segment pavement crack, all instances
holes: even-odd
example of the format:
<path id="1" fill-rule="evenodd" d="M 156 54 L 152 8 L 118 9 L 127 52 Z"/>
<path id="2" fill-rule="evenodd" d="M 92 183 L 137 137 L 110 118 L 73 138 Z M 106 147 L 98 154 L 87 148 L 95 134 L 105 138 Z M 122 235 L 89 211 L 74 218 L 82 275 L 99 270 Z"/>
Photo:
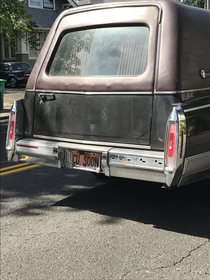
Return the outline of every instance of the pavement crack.
<path id="1" fill-rule="evenodd" d="M 125 277 L 130 273 L 130 270 L 128 271 L 122 275 L 121 280 Z"/>
<path id="2" fill-rule="evenodd" d="M 189 253 L 185 256 L 184 256 L 179 260 L 170 265 L 157 267 L 156 268 L 152 268 L 157 270 L 159 269 L 163 269 L 175 266 L 178 264 L 179 264 L 192 255 L 192 253 L 204 246 L 208 243 L 210 242 L 208 239 L 207 241 L 201 244 L 195 248 L 189 251 Z"/>

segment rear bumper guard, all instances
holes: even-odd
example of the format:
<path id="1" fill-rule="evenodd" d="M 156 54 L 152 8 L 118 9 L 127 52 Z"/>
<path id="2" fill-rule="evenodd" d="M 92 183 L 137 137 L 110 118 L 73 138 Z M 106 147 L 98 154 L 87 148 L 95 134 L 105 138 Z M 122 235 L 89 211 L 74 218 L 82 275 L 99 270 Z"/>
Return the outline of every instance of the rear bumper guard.
<path id="1" fill-rule="evenodd" d="M 72 157 L 72 152 L 75 151 L 94 153 L 100 154 L 100 167 L 94 172 L 103 173 L 107 176 L 121 177 L 142 180 L 166 183 L 166 177 L 164 171 L 164 152 L 161 152 L 144 150 L 126 149 L 103 146 L 78 144 L 61 142 L 55 142 L 55 141 L 27 138 L 18 140 L 15 144 L 15 152 L 18 156 L 18 158 L 27 162 L 60 168 L 73 168 Z"/>

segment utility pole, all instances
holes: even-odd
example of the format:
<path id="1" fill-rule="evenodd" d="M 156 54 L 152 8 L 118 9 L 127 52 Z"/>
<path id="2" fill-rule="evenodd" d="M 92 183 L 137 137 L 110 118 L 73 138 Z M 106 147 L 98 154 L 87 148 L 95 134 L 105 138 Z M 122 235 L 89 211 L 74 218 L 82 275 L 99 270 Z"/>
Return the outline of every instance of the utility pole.
<path id="1" fill-rule="evenodd" d="M 207 0 L 207 9 L 210 10 L 210 0 Z"/>

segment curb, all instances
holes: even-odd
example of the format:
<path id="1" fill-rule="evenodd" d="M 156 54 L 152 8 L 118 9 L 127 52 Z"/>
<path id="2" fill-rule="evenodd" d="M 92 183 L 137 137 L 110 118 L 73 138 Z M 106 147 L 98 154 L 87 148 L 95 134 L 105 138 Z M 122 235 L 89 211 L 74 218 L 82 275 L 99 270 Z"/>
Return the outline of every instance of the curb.
<path id="1" fill-rule="evenodd" d="M 3 120 L 8 120 L 10 115 L 11 109 L 2 109 L 4 110 L 0 110 L 0 121 Z"/>
<path id="2" fill-rule="evenodd" d="M 0 121 L 6 120 L 5 121 L 9 119 L 10 114 L 11 110 L 11 108 L 15 100 L 18 100 L 24 98 L 25 92 L 25 88 L 7 88 L 7 86 L 4 90 L 4 105 L 3 110 L 0 110 Z"/>
<path id="3" fill-rule="evenodd" d="M 9 113 L 8 115 L 4 114 L 0 114 L 0 121 L 5 120 L 9 120 Z"/>
<path id="4" fill-rule="evenodd" d="M 10 115 L 10 109 L 4 109 L 0 111 L 0 121 L 3 120 L 8 120 Z"/>

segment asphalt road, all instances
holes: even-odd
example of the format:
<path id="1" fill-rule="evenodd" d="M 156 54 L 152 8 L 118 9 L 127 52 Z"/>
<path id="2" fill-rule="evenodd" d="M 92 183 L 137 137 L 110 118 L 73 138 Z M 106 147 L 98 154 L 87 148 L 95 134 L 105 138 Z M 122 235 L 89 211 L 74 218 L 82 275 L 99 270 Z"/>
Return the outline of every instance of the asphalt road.
<path id="1" fill-rule="evenodd" d="M 204 181 L 181 188 L 174 188 L 169 191 L 160 188 L 159 184 L 119 179 L 98 179 L 90 173 L 73 170 L 62 170 L 44 167 L 37 167 L 18 172 L 19 168 L 15 169 L 16 164 L 7 163 L 4 147 L 6 131 L 6 122 L 1 122 L 1 174 L 9 170 L 15 172 L 0 176 L 1 183 L 1 279 L 8 280 L 40 280 L 44 279 L 63 280 L 93 280 L 142 279 L 199 280 L 210 280 L 210 182 Z"/>

